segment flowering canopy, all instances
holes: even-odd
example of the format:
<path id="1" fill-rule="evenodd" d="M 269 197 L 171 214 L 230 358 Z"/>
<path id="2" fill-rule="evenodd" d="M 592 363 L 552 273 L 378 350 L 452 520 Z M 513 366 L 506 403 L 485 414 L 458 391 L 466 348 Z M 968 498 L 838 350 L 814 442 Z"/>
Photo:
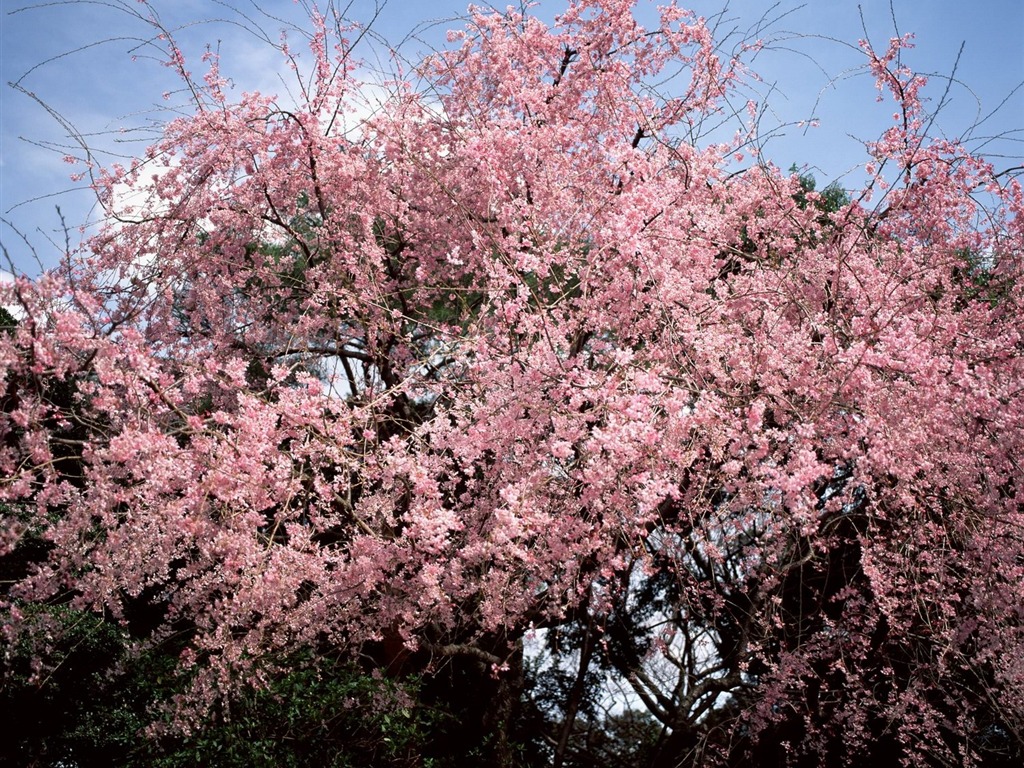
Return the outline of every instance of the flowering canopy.
<path id="1" fill-rule="evenodd" d="M 907 751 L 955 749 L 959 737 L 990 726 L 1024 737 L 1024 630 L 1020 592 L 1024 563 L 1019 457 L 1024 454 L 1024 359 L 1021 329 L 1022 190 L 953 141 L 928 138 L 919 78 L 898 62 L 907 39 L 865 53 L 881 90 L 894 100 L 900 120 L 869 147 L 868 183 L 831 212 L 796 177 L 759 162 L 737 173 L 733 154 L 751 137 L 700 146 L 690 140 L 700 120 L 725 107 L 741 63 L 721 59 L 705 23 L 672 4 L 644 29 L 626 0 L 575 0 L 550 28 L 528 14 L 475 11 L 448 51 L 433 56 L 407 81 L 389 83 L 391 97 L 348 133 L 360 86 L 347 44 L 318 19 L 313 71 L 296 109 L 254 93 L 229 102 L 216 62 L 196 91 L 195 114 L 175 120 L 143 159 L 98 174 L 96 185 L 110 222 L 58 271 L 1 290 L 25 317 L 0 338 L 0 500 L 5 506 L 0 548 L 16 574 L 3 597 L 10 637 L 27 603 L 58 600 L 129 623 L 149 605 L 148 641 L 190 628 L 181 666 L 194 671 L 192 701 L 205 702 L 263 674 L 281 654 L 303 647 L 351 649 L 393 640 L 434 654 L 477 653 L 500 666 L 529 628 L 615 612 L 638 575 L 672 582 L 674 633 L 691 633 L 685 681 L 675 695 L 692 721 L 732 700 L 744 709 L 728 726 L 754 732 L 808 711 L 802 748 L 813 751 L 841 733 L 853 751 L 884 720 Z M 635 668 L 631 683 L 656 706 L 658 691 Z M 676 634 L 647 649 L 670 659 Z"/>

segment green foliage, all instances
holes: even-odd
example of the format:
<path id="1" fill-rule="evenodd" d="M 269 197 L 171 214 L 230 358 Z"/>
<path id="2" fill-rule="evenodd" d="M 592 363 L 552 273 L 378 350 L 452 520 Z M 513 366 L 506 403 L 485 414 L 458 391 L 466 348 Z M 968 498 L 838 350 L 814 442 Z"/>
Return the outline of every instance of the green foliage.
<path id="1" fill-rule="evenodd" d="M 265 690 L 249 690 L 231 702 L 230 709 L 193 736 L 162 745 L 164 751 L 151 762 L 160 768 L 182 768 L 202 764 L 256 768 L 299 768 L 303 766 L 323 766 L 333 768 L 354 768 L 358 766 L 421 766 L 418 756 L 434 714 L 415 705 L 408 693 L 417 687 L 414 681 L 404 684 L 367 674 L 347 663 L 313 664 L 311 658 L 295 659 L 295 669 Z"/>
<path id="2" fill-rule="evenodd" d="M 396 681 L 370 675 L 348 662 L 303 656 L 290 660 L 289 671 L 264 690 L 245 689 L 212 716 L 207 723 L 188 736 L 151 737 L 145 729 L 159 719 L 161 708 L 188 683 L 175 672 L 177 647 L 172 644 L 139 652 L 132 651 L 129 635 L 115 623 L 65 606 L 28 607 L 30 632 L 6 649 L 0 701 L 10 736 L 0 745 L 0 765 L 97 767 L 146 765 L 158 768 L 182 768 L 201 765 L 247 768 L 299 768 L 309 766 L 332 768 L 425 766 L 441 764 L 420 759 L 433 728 L 443 720 L 436 711 L 417 705 L 418 680 Z M 42 638 L 44 653 L 32 654 Z"/>
<path id="3" fill-rule="evenodd" d="M 609 714 L 577 723 L 574 749 L 567 757 L 565 764 L 568 768 L 615 768 L 619 766 L 650 766 L 658 754 L 658 745 L 664 734 L 664 728 L 647 711 L 628 709 L 621 712 Z"/>
<path id="4" fill-rule="evenodd" d="M 993 306 L 997 305 L 1010 294 L 1014 286 L 1014 280 L 1010 277 L 999 275 L 997 271 L 998 257 L 992 254 L 983 254 L 961 248 L 954 254 L 960 263 L 952 272 L 953 281 L 960 291 L 960 306 L 963 307 L 973 301 L 981 301 Z"/>
<path id="5" fill-rule="evenodd" d="M 849 194 L 836 182 L 832 182 L 819 193 L 814 205 L 824 214 L 830 214 L 839 211 L 850 203 Z M 800 208 L 804 209 L 811 203 L 810 193 L 816 192 L 817 181 L 812 174 L 799 172 L 799 168 L 794 163 L 789 169 L 792 174 L 798 174 L 798 180 L 801 190 L 793 197 Z"/>
<path id="6" fill-rule="evenodd" d="M 114 689 L 109 683 L 108 674 L 124 656 L 126 638 L 117 625 L 64 606 L 23 606 L 27 629 L 6 649 L 0 695 L 0 711 L 5 712 L 9 736 L 0 747 L 0 764 L 49 766 L 67 763 L 82 766 L 125 763 L 116 756 L 128 754 L 137 738 L 135 733 L 143 726 L 144 702 L 149 693 L 137 689 L 141 680 L 125 680 Z"/>
<path id="7" fill-rule="evenodd" d="M 7 308 L 0 306 L 0 333 L 13 334 L 18 323 L 16 319 Z"/>

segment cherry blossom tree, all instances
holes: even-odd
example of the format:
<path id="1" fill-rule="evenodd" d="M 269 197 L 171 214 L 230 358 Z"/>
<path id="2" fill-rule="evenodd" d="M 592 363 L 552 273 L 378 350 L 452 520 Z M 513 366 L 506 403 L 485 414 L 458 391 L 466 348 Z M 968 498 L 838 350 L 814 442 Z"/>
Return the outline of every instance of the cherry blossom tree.
<path id="1" fill-rule="evenodd" d="M 186 691 L 171 703 L 184 729 L 243 687 L 267 685 L 298 652 L 342 654 L 393 674 L 482 666 L 491 685 L 492 761 L 513 764 L 510 724 L 523 700 L 523 639 L 540 636 L 569 667 L 546 747 L 557 765 L 572 761 L 595 669 L 613 673 L 658 731 L 652 765 L 733 763 L 752 753 L 809 765 L 886 753 L 909 765 L 977 764 L 1024 739 L 1024 535 L 1019 490 L 1024 439 L 1024 354 L 1020 326 L 1024 197 L 1019 184 L 952 140 L 930 137 L 921 78 L 903 63 L 909 37 L 863 55 L 898 120 L 867 148 L 864 188 L 827 196 L 757 157 L 756 105 L 735 138 L 702 138 L 700 126 L 735 103 L 743 57 L 723 58 L 705 22 L 672 4 L 642 27 L 629 0 L 574 0 L 550 27 L 526 12 L 476 10 L 446 49 L 385 86 L 390 96 L 368 117 L 361 116 L 359 70 L 345 28 L 318 14 L 298 107 L 255 93 L 231 101 L 216 56 L 198 80 L 168 36 L 170 59 L 194 94 L 193 114 L 172 121 L 146 155 L 123 167 L 85 168 L 108 215 L 105 228 L 39 280 L 0 285 L 2 304 L 19 307 L 19 322 L 0 335 L 3 630 L 10 643 L 40 629 L 31 606 L 55 603 L 121 624 L 140 645 L 171 644 Z"/>

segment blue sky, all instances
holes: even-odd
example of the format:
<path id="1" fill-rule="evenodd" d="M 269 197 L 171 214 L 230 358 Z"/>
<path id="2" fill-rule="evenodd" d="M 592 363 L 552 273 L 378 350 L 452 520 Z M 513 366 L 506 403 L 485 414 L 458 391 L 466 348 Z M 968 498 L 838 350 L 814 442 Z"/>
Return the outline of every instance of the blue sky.
<path id="1" fill-rule="evenodd" d="M 771 104 L 762 126 L 775 129 L 766 145 L 767 157 L 782 167 L 805 164 L 823 184 L 833 180 L 854 184 L 863 141 L 875 138 L 891 123 L 891 106 L 874 103 L 874 85 L 854 44 L 866 33 L 880 49 L 896 33 L 915 32 L 917 46 L 905 59 L 914 69 L 933 76 L 927 94 L 936 106 L 956 65 L 956 77 L 932 132 L 949 136 L 964 136 L 1000 169 L 1021 164 L 1024 149 L 1024 3 L 1018 0 L 886 0 L 780 0 L 682 0 L 681 4 L 716 22 L 726 51 L 743 38 L 762 37 L 767 43 L 750 65 L 763 79 L 748 95 Z M 64 154 L 83 154 L 69 133 L 77 133 L 103 163 L 142 152 L 181 99 L 161 97 L 177 86 L 171 72 L 148 58 L 150 29 L 133 15 L 142 9 L 135 0 L 78 1 L 34 4 L 20 0 L 0 0 L 0 240 L 19 271 L 34 275 L 44 266 L 53 266 L 65 242 L 58 205 L 76 243 L 78 225 L 94 220 L 90 193 L 68 179 L 74 168 L 61 161 Z M 274 42 L 286 25 L 304 23 L 303 3 L 282 0 L 230 0 L 153 0 L 152 5 L 190 58 L 194 73 L 203 69 L 198 59 L 206 44 L 219 45 L 225 71 L 243 89 L 282 93 L 280 58 L 254 31 L 259 28 Z M 445 29 L 458 26 L 467 0 L 357 0 L 339 3 L 355 21 L 370 22 L 377 38 L 396 44 L 410 60 L 445 43 Z M 549 17 L 563 6 L 562 0 L 541 0 L 535 11 Z M 790 124 L 818 118 L 818 128 L 803 129 Z M 371 45 L 362 47 L 363 58 L 373 58 Z M 292 32 L 293 47 L 299 48 L 298 35 Z"/>

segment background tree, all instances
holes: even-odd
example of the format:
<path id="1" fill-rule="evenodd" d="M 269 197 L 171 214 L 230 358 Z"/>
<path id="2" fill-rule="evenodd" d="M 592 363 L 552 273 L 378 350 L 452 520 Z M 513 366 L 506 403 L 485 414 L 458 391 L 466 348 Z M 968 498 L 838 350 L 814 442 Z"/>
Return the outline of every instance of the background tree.
<path id="1" fill-rule="evenodd" d="M 185 732 L 240 703 L 242 728 L 257 690 L 281 690 L 326 658 L 424 683 L 415 693 L 437 712 L 475 713 L 484 743 L 451 742 L 455 755 L 500 766 L 549 758 L 561 765 L 635 758 L 656 765 L 736 763 L 751 756 L 813 765 L 894 755 L 904 764 L 974 764 L 1020 748 L 1024 723 L 1020 583 L 1024 573 L 1019 484 L 1024 415 L 1020 332 L 1021 187 L 950 140 L 928 138 L 919 78 L 900 61 L 906 39 L 864 52 L 881 89 L 894 99 L 900 120 L 869 147 L 868 184 L 845 198 L 764 163 L 736 170 L 736 154 L 756 140 L 756 124 L 733 141 L 695 143 L 694 126 L 723 107 L 740 74 L 739 60 L 723 61 L 704 22 L 671 5 L 646 29 L 622 0 L 578 0 L 549 26 L 525 13 L 476 11 L 463 31 L 410 77 L 355 134 L 340 127 L 360 85 L 343 25 L 314 14 L 313 65 L 296 109 L 255 94 L 230 103 L 215 56 L 202 83 L 192 79 L 171 37 L 168 52 L 195 96 L 194 114 L 175 120 L 144 158 L 96 175 L 110 224 L 53 274 L 2 292 L 26 317 L 0 339 L 4 376 L 2 483 L 5 633 L 9 643 L 38 641 L 37 608 L 104 619 L 132 654 L 162 650 L 173 668 L 172 721 Z M 561 676 L 525 677 L 523 641 L 541 629 Z M 602 713 L 596 705 L 598 669 L 631 690 L 630 711 Z M 344 666 L 330 672 L 336 682 L 364 679 Z M 30 679 L 47 676 L 45 647 Z"/>

